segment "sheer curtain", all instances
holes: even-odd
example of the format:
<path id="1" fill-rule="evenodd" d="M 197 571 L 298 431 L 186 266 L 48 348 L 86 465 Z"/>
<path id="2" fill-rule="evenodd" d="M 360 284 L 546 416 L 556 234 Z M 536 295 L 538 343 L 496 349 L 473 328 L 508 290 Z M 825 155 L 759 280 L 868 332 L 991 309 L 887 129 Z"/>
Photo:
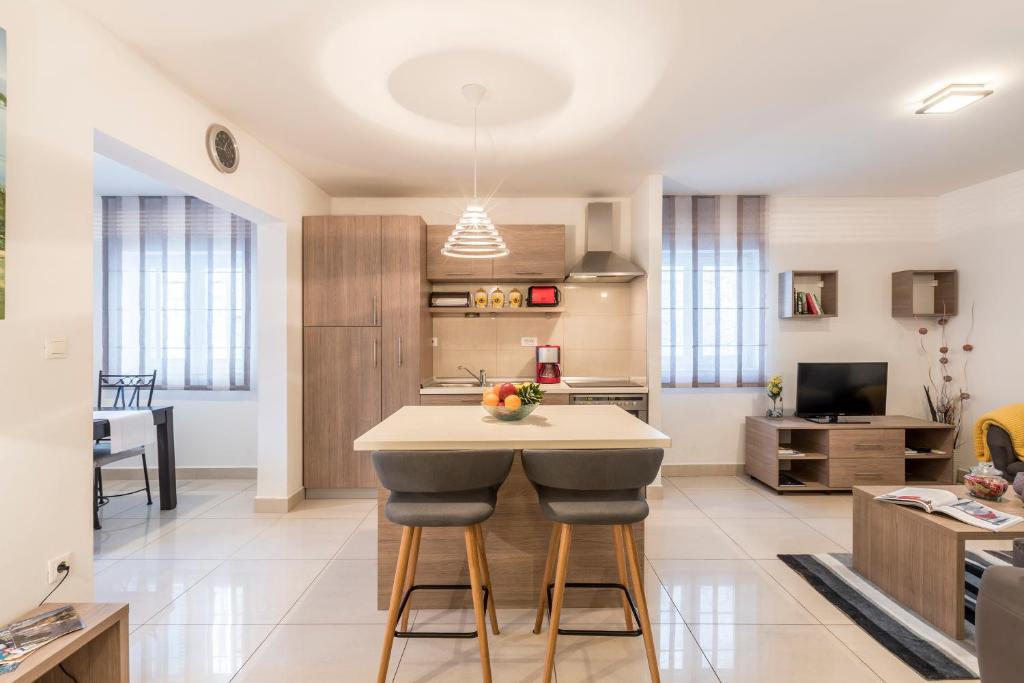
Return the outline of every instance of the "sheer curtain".
<path id="1" fill-rule="evenodd" d="M 766 234 L 767 196 L 665 196 L 663 200 L 662 292 L 662 386 L 670 387 L 761 386 L 765 384 Z"/>
<path id="2" fill-rule="evenodd" d="M 166 389 L 215 390 L 247 390 L 251 384 L 252 267 L 254 256 L 254 224 L 193 197 L 106 197 L 101 199 L 102 279 L 102 359 L 104 372 L 129 374 L 157 372 L 157 386 Z"/>

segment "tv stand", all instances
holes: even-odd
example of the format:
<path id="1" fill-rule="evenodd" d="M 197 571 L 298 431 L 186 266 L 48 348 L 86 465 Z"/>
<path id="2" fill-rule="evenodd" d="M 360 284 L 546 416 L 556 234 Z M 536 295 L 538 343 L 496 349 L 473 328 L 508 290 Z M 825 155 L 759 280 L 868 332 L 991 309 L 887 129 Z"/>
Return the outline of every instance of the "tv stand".
<path id="1" fill-rule="evenodd" d="M 824 422 L 794 417 L 776 418 L 746 417 L 744 470 L 747 474 L 779 492 L 804 491 L 848 491 L 857 485 L 919 485 L 952 484 L 954 475 L 953 454 L 953 429 L 950 425 L 904 416 L 878 416 L 855 422 Z M 779 448 L 792 448 L 798 454 L 779 454 Z M 908 454 L 907 448 L 923 451 Z"/>

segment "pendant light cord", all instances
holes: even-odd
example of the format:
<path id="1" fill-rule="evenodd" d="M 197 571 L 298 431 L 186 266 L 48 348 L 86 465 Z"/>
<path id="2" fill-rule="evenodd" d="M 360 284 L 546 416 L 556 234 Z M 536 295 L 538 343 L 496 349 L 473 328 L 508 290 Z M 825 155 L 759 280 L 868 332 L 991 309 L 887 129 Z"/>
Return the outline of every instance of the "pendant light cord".
<path id="1" fill-rule="evenodd" d="M 474 113 L 473 126 L 474 130 L 473 145 L 473 164 L 474 186 L 474 203 L 478 200 L 477 160 L 477 139 L 478 135 L 477 126 L 477 116 L 479 103 L 474 104 Z"/>

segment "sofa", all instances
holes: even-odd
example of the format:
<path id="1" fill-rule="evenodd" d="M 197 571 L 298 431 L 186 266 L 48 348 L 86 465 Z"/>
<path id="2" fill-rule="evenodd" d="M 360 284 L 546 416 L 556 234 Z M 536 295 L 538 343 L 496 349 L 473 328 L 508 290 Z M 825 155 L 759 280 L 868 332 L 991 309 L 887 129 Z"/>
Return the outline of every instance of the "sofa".
<path id="1" fill-rule="evenodd" d="M 982 683 L 1020 683 L 1022 679 L 1022 668 L 1021 653 L 1024 649 L 1024 539 L 1017 539 L 1014 543 L 1014 566 L 991 566 L 984 572 L 977 601 L 976 613 L 975 636 L 980 673 Z"/>
<path id="2" fill-rule="evenodd" d="M 988 428 L 986 439 L 993 465 L 1003 473 L 1003 477 L 1012 483 L 1016 474 L 1024 472 L 1024 461 L 1019 460 L 1014 450 L 1008 433 L 1004 429 L 992 423 Z"/>

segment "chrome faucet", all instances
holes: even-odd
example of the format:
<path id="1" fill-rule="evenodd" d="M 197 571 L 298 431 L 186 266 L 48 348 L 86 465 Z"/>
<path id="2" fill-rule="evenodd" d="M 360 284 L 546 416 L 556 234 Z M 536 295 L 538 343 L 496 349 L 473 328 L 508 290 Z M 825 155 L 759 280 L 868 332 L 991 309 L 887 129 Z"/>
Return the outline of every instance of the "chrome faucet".
<path id="1" fill-rule="evenodd" d="M 481 387 L 485 386 L 487 380 L 486 373 L 485 369 L 479 369 L 479 375 L 471 370 L 459 364 L 458 369 L 464 371 L 474 378 L 478 382 Z"/>

